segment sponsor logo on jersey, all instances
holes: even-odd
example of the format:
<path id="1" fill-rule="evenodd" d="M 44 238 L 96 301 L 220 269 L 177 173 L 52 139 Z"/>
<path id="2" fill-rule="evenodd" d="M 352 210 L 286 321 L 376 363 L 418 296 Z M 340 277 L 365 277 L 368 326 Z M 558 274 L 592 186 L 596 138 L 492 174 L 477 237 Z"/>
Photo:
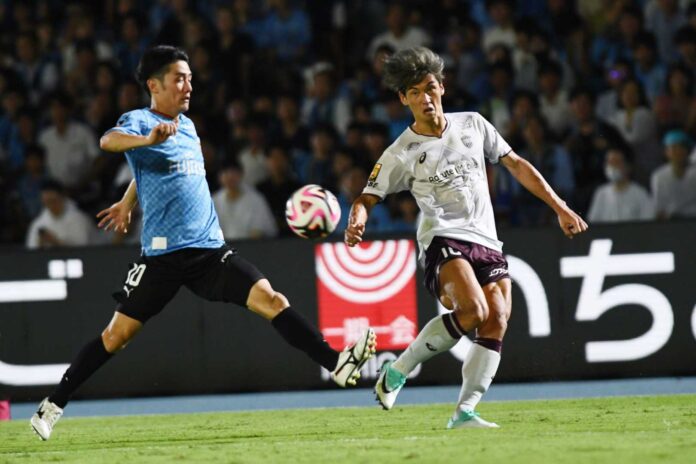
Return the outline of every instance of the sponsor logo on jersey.
<path id="1" fill-rule="evenodd" d="M 383 164 L 377 163 L 376 163 L 368 179 L 369 182 L 374 182 L 377 178 L 381 169 L 382 165 Z"/>
<path id="2" fill-rule="evenodd" d="M 205 176 L 206 172 L 203 162 L 195 159 L 186 159 L 170 162 L 169 171 L 170 174 L 174 173 L 183 174 L 189 176 L 193 175 L 196 176 Z"/>
<path id="3" fill-rule="evenodd" d="M 419 159 L 419 163 L 421 164 L 424 163 L 425 160 L 427 155 L 427 152 L 423 152 Z"/>

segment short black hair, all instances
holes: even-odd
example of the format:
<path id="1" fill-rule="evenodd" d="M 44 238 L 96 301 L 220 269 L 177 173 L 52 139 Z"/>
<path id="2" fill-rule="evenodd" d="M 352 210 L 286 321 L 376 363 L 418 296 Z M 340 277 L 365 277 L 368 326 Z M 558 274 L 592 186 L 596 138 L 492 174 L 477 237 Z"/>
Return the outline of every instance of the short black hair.
<path id="1" fill-rule="evenodd" d="M 149 94 L 149 90 L 147 86 L 147 80 L 153 77 L 161 80 L 167 69 L 168 65 L 177 61 L 182 61 L 189 62 L 189 57 L 183 49 L 177 47 L 166 45 L 157 45 L 146 50 L 141 58 L 136 71 L 136 79 L 140 84 Z"/>
<path id="2" fill-rule="evenodd" d="M 64 194 L 65 192 L 64 186 L 58 181 L 54 179 L 48 178 L 43 180 L 42 180 L 40 184 L 40 188 L 39 188 L 41 192 L 47 191 L 51 191 L 56 192 L 60 194 Z"/>

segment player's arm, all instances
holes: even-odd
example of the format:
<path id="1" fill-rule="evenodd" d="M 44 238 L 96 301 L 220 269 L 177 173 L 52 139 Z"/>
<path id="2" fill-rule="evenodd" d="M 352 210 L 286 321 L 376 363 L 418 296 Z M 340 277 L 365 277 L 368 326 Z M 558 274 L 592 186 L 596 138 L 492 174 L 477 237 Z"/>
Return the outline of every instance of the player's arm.
<path id="1" fill-rule="evenodd" d="M 510 172 L 526 189 L 546 203 L 557 214 L 560 227 L 566 236 L 571 238 L 576 234 L 583 232 L 588 228 L 587 224 L 581 217 L 568 207 L 564 201 L 558 196 L 542 176 L 530 163 L 513 152 L 511 152 L 499 160 Z"/>
<path id="2" fill-rule="evenodd" d="M 121 200 L 115 203 L 108 208 L 101 211 L 97 214 L 97 218 L 101 218 L 98 224 L 98 228 L 103 228 L 107 231 L 112 229 L 117 232 L 127 233 L 131 218 L 131 212 L 137 202 L 136 180 L 132 180 L 129 185 Z"/>
<path id="3" fill-rule="evenodd" d="M 362 241 L 362 236 L 365 231 L 365 226 L 372 208 L 381 200 L 378 196 L 370 194 L 361 194 L 353 203 L 349 214 L 348 223 L 344 236 L 345 243 L 349 246 L 354 246 Z"/>
<path id="4" fill-rule="evenodd" d="M 142 135 L 128 134 L 121 131 L 112 129 L 103 135 L 100 140 L 100 148 L 105 151 L 112 152 L 124 152 L 132 149 L 155 145 L 162 143 L 171 136 L 175 135 L 178 129 L 178 118 L 173 123 L 160 123 L 153 127 L 148 135 Z"/>

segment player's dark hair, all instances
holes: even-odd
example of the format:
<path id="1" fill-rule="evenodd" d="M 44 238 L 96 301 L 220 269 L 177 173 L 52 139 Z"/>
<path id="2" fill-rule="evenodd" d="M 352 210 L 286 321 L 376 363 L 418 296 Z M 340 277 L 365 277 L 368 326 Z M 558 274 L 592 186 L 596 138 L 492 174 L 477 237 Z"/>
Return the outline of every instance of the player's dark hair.
<path id="1" fill-rule="evenodd" d="M 189 58 L 185 51 L 177 47 L 165 45 L 157 45 L 146 50 L 141 58 L 136 71 L 136 79 L 140 84 L 149 94 L 149 90 L 147 86 L 147 80 L 154 77 L 161 80 L 167 71 L 169 65 L 177 61 L 182 61 L 189 62 Z"/>
<path id="2" fill-rule="evenodd" d="M 384 75 L 383 79 L 386 86 L 396 92 L 405 93 L 408 88 L 418 83 L 424 79 L 426 75 L 433 74 L 441 84 L 443 80 L 444 61 L 439 56 L 429 49 L 424 47 L 415 47 L 400 51 L 388 57 L 384 63 Z"/>

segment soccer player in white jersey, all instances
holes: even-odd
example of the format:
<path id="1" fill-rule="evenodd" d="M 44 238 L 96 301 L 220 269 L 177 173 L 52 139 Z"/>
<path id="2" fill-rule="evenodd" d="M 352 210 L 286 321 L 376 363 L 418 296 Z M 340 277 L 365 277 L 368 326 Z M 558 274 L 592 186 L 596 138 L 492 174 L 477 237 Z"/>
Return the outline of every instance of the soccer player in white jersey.
<path id="1" fill-rule="evenodd" d="M 501 244 L 497 236 L 484 161 L 502 164 L 526 188 L 553 209 L 564 234 L 571 238 L 587 229 L 587 224 L 560 199 L 535 168 L 515 153 L 491 124 L 478 113 L 470 112 L 444 114 L 442 105 L 443 85 L 443 60 L 428 48 L 418 47 L 400 51 L 386 60 L 384 70 L 384 83 L 397 93 L 402 104 L 409 107 L 415 120 L 383 154 L 374 167 L 364 191 L 353 203 L 345 235 L 345 243 L 351 247 L 361 242 L 370 210 L 388 194 L 408 189 L 416 199 L 422 213 L 417 235 L 422 258 L 425 262 L 425 286 L 451 312 L 431 319 L 396 361 L 384 363 L 374 391 L 384 409 L 391 409 L 408 375 L 418 364 L 452 348 L 463 336 L 472 331 L 476 337 L 462 367 L 463 382 L 456 408 L 446 427 L 499 427 L 479 417 L 475 409 L 483 394 L 487 391 L 498 368 L 502 344 L 511 310 L 511 283 Z"/>

